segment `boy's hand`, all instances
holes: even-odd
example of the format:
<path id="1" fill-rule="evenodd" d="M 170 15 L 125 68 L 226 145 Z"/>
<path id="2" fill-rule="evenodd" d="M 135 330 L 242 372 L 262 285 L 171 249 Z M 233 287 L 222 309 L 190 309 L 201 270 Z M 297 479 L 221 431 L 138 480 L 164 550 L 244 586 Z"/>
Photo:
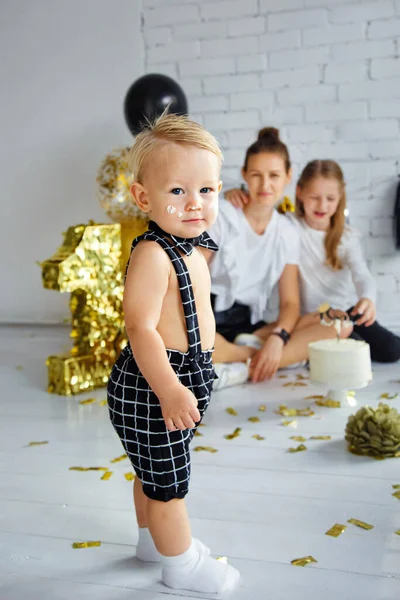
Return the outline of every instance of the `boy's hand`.
<path id="1" fill-rule="evenodd" d="M 192 429 L 195 425 L 201 419 L 200 414 L 197 408 L 198 401 L 192 392 L 181 384 L 178 385 L 171 394 L 169 394 L 160 401 L 162 413 L 166 426 L 169 431 Z"/>
<path id="2" fill-rule="evenodd" d="M 374 303 L 370 299 L 366 298 L 361 298 L 358 302 L 354 308 L 351 313 L 352 316 L 359 315 L 360 317 L 355 324 L 358 325 L 364 325 L 368 327 L 374 323 L 376 319 L 376 308 Z"/>
<path id="3" fill-rule="evenodd" d="M 271 335 L 267 340 L 261 350 L 253 357 L 250 367 L 250 378 L 252 382 L 259 382 L 273 377 L 278 369 L 282 356 L 284 344 L 282 340 L 277 335 Z"/>
<path id="4" fill-rule="evenodd" d="M 239 209 L 243 209 L 245 205 L 249 203 L 249 198 L 248 194 L 244 191 L 238 188 L 234 188 L 226 191 L 224 195 L 225 199 L 229 201 L 234 207 Z"/>

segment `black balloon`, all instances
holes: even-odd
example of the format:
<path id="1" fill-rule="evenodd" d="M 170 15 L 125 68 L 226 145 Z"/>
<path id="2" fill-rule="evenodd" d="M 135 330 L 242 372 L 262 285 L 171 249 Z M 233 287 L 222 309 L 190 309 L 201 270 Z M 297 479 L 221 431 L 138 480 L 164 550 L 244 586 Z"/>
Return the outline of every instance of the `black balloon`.
<path id="1" fill-rule="evenodd" d="M 136 135 L 141 131 L 146 124 L 148 120 L 152 120 L 161 114 L 169 105 L 169 113 L 182 114 L 187 114 L 188 110 L 187 99 L 182 89 L 174 80 L 167 76 L 159 74 L 148 74 L 137 79 L 131 86 L 127 92 L 124 103 L 124 113 L 126 122 L 132 134 Z"/>

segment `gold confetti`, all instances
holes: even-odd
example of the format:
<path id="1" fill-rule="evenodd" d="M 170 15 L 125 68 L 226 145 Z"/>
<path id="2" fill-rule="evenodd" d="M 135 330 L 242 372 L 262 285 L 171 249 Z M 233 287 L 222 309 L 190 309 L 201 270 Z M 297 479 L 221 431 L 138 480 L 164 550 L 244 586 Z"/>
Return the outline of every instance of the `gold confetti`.
<path id="1" fill-rule="evenodd" d="M 366 523 L 362 521 L 355 519 L 351 518 L 353 519 L 349 519 L 347 522 L 352 524 L 356 526 L 365 530 L 370 530 L 374 528 L 374 526 Z"/>
<path id="2" fill-rule="evenodd" d="M 291 563 L 294 566 L 298 566 L 303 567 L 311 563 L 317 563 L 318 561 L 311 556 L 307 556 L 307 557 L 300 558 L 292 560 Z"/>
<path id="3" fill-rule="evenodd" d="M 400 500 L 400 490 L 397 491 L 392 494 L 392 496 Z"/>
<path id="4" fill-rule="evenodd" d="M 304 383 L 300 381 L 295 381 L 297 382 L 288 382 L 284 384 L 283 383 L 283 387 L 307 387 L 308 384 Z"/>
<path id="5" fill-rule="evenodd" d="M 327 407 L 332 408 L 339 408 L 342 406 L 341 405 L 340 401 L 337 401 L 329 399 L 323 399 L 321 400 L 316 400 L 315 404 L 316 404 L 319 406 Z"/>
<path id="6" fill-rule="evenodd" d="M 194 449 L 194 451 L 199 452 L 203 451 L 207 452 L 214 453 L 218 452 L 218 450 L 210 446 L 196 446 Z"/>
<path id="7" fill-rule="evenodd" d="M 196 430 L 194 434 L 196 437 L 202 437 L 203 435 L 202 433 L 197 430 Z"/>
<path id="8" fill-rule="evenodd" d="M 99 405 L 102 406 L 106 406 L 107 404 L 107 400 L 103 400 L 99 402 Z"/>
<path id="9" fill-rule="evenodd" d="M 288 451 L 290 453 L 295 453 L 308 450 L 307 449 L 307 448 L 304 444 L 300 444 L 298 447 L 294 448 L 289 448 Z"/>
<path id="10" fill-rule="evenodd" d="M 265 440 L 265 437 L 262 436 L 258 434 L 254 434 L 252 437 L 255 439 L 260 441 Z"/>
<path id="11" fill-rule="evenodd" d="M 298 442 L 303 442 L 307 440 L 305 437 L 301 436 L 291 436 L 290 439 L 291 439 Z"/>
<path id="12" fill-rule="evenodd" d="M 266 405 L 260 405 L 258 409 L 259 412 L 265 412 L 267 409 Z"/>
<path id="13" fill-rule="evenodd" d="M 380 395 L 380 399 L 392 400 L 393 399 L 397 398 L 398 394 L 396 393 L 392 394 L 388 393 L 384 393 Z"/>
<path id="14" fill-rule="evenodd" d="M 297 428 L 297 421 L 295 420 L 282 420 L 281 423 L 282 426 L 289 426 L 295 428 Z"/>
<path id="15" fill-rule="evenodd" d="M 238 416 L 238 415 L 237 411 L 233 408 L 232 407 L 228 407 L 227 409 L 226 407 L 226 412 L 231 415 L 234 416 Z"/>
<path id="16" fill-rule="evenodd" d="M 394 532 L 395 534 L 400 536 L 400 529 Z"/>
<path id="17" fill-rule="evenodd" d="M 399 489 L 400 491 L 400 484 L 394 484 L 393 483 L 392 488 L 396 490 Z"/>
<path id="18" fill-rule="evenodd" d="M 284 379 L 288 378 L 288 375 L 282 374 L 280 375 L 278 375 L 277 378 L 280 379 Z"/>
<path id="19" fill-rule="evenodd" d="M 130 481 L 135 480 L 136 477 L 134 473 L 132 472 L 126 472 L 128 473 L 124 473 L 124 476 L 127 481 Z"/>
<path id="20" fill-rule="evenodd" d="M 24 367 L 22 365 L 18 365 L 17 367 L 16 365 L 16 369 L 20 371 L 23 370 Z"/>
<path id="21" fill-rule="evenodd" d="M 73 548 L 76 549 L 88 548 L 93 547 L 97 547 L 101 546 L 101 542 L 99 541 L 88 541 L 86 542 L 74 542 L 72 545 Z"/>
<path id="22" fill-rule="evenodd" d="M 308 377 L 307 377 L 301 374 L 298 374 L 297 373 L 296 378 L 298 381 L 307 380 L 310 378 Z"/>
<path id="23" fill-rule="evenodd" d="M 120 456 L 115 458 L 110 461 L 111 463 L 115 463 L 119 462 L 128 458 L 127 454 L 124 454 Z"/>
<path id="24" fill-rule="evenodd" d="M 310 395 L 304 398 L 306 400 L 320 400 L 324 399 L 325 396 L 321 395 Z"/>
<path id="25" fill-rule="evenodd" d="M 255 416 L 252 416 L 247 419 L 249 422 L 256 423 L 260 422 L 260 421 L 259 417 Z"/>
<path id="26" fill-rule="evenodd" d="M 28 445 L 29 447 L 34 446 L 45 445 L 49 443 L 48 441 L 30 441 Z"/>
<path id="27" fill-rule="evenodd" d="M 78 471 L 86 471 L 84 472 L 91 471 L 104 471 L 104 472 L 108 471 L 108 468 L 106 467 L 90 467 L 72 466 L 74 467 L 70 467 L 69 470 Z"/>
<path id="28" fill-rule="evenodd" d="M 331 440 L 332 438 L 331 436 L 327 435 L 323 435 L 319 436 L 312 436 L 308 439 L 313 440 Z"/>
<path id="29" fill-rule="evenodd" d="M 347 529 L 347 525 L 338 524 L 336 524 L 330 528 L 325 534 L 326 535 L 337 538 L 338 537 Z"/>
<path id="30" fill-rule="evenodd" d="M 91 404 L 96 402 L 96 398 L 88 398 L 90 399 L 82 400 L 78 403 L 81 405 L 84 405 Z"/>
<path id="31" fill-rule="evenodd" d="M 101 480 L 103 480 L 108 481 L 111 477 L 113 474 L 113 472 L 111 471 L 106 471 L 101 478 Z"/>
<path id="32" fill-rule="evenodd" d="M 223 557 L 217 557 L 216 560 L 225 564 L 228 564 L 228 561 L 226 556 L 221 556 Z"/>
<path id="33" fill-rule="evenodd" d="M 283 416 L 302 416 L 306 417 L 311 416 L 315 414 L 309 407 L 303 408 L 298 409 L 292 408 L 289 409 L 286 405 L 279 405 L 278 409 L 274 412 Z"/>
<path id="34" fill-rule="evenodd" d="M 201 423 L 197 426 L 200 427 L 204 427 L 207 425 L 205 423 Z"/>
<path id="35" fill-rule="evenodd" d="M 224 437 L 229 440 L 231 440 L 239 436 L 241 431 L 241 427 L 240 429 L 239 427 L 235 429 L 233 433 L 225 435 Z"/>

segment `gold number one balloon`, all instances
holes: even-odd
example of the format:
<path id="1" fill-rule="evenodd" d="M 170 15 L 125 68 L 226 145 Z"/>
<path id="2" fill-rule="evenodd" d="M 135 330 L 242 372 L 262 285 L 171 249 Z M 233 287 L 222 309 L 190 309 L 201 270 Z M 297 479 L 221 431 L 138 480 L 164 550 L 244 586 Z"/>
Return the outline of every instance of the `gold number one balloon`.
<path id="1" fill-rule="evenodd" d="M 122 309 L 123 287 L 123 271 L 120 260 L 121 254 L 121 230 L 119 224 L 104 224 L 98 225 L 92 224 L 72 226 L 65 232 L 63 244 L 52 257 L 41 263 L 43 286 L 48 289 L 71 293 L 70 305 L 72 328 L 70 336 L 73 341 L 72 349 L 66 354 L 48 357 L 48 392 L 64 395 L 75 394 L 105 385 L 115 359 L 126 342 Z"/>

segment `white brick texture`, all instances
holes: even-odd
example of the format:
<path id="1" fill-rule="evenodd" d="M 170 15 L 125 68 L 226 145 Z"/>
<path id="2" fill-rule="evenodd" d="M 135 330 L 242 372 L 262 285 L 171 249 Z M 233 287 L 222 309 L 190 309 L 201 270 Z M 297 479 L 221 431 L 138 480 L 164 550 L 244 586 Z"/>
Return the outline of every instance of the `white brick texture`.
<path id="1" fill-rule="evenodd" d="M 400 170 L 400 0 L 142 0 L 142 30 L 146 72 L 163 73 L 178 81 L 187 96 L 190 115 L 216 135 L 224 151 L 223 178 L 227 187 L 238 182 L 246 148 L 254 141 L 260 128 L 269 125 L 280 128 L 281 137 L 288 145 L 296 178 L 308 160 L 319 158 L 330 158 L 339 162 L 344 171 L 351 224 L 361 231 L 367 256 L 381 293 L 379 299 L 379 319 L 391 323 L 400 331 L 400 252 L 395 252 L 392 232 L 394 198 Z M 287 192 L 293 194 L 294 184 Z"/>

